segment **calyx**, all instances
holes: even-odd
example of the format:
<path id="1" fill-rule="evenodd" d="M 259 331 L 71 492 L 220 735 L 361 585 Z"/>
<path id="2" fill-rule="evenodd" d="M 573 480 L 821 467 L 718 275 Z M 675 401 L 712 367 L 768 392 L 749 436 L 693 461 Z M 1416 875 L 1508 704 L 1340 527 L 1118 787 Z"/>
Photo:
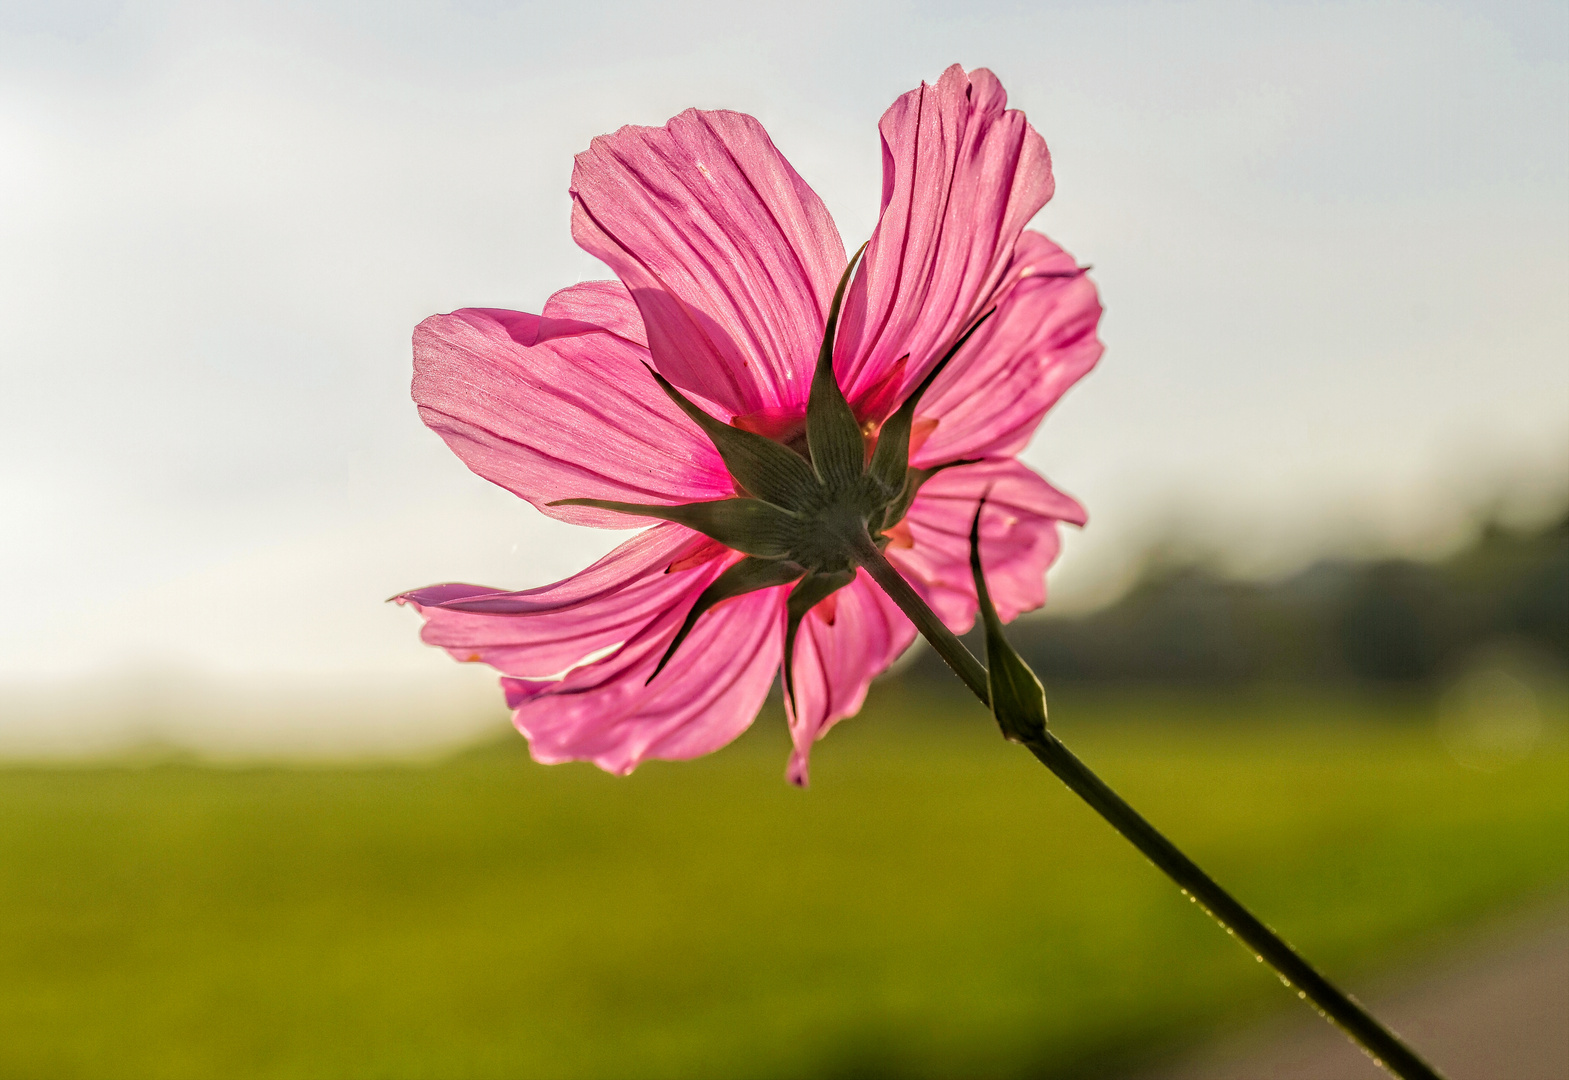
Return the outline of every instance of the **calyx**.
<path id="1" fill-rule="evenodd" d="M 804 452 L 711 416 L 651 367 L 649 372 L 662 391 L 709 435 L 739 491 L 735 498 L 670 505 L 651 505 L 582 498 L 562 499 L 549 504 L 585 506 L 680 523 L 746 556 L 726 569 L 699 595 L 649 681 L 658 675 L 704 612 L 726 599 L 761 589 L 796 582 L 787 601 L 787 625 L 783 667 L 786 689 L 793 705 L 792 652 L 800 621 L 812 607 L 852 581 L 869 544 L 880 550 L 890 541 L 883 533 L 904 519 L 921 485 L 940 469 L 970 463 L 962 460 L 920 470 L 909 465 L 910 436 L 918 402 L 947 364 L 992 312 L 979 317 L 882 424 L 870 456 L 865 435 L 833 372 L 834 341 L 844 293 L 862 249 L 851 259 L 834 294 L 808 398 Z"/>

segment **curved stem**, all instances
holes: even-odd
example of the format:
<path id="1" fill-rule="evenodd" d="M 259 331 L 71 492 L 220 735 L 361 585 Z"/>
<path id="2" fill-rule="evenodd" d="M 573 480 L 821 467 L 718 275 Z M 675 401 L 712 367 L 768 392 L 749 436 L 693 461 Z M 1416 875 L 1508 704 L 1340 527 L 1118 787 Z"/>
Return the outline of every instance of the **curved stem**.
<path id="1" fill-rule="evenodd" d="M 1048 731 L 1024 744 L 1048 768 L 1223 926 L 1276 970 L 1283 979 L 1349 1035 L 1382 1067 L 1404 1080 L 1442 1080 L 1441 1075 L 1352 998 L 1333 985 L 1269 927 L 1253 915 L 1124 800 Z M 855 548 L 858 560 L 983 703 L 990 705 L 986 670 L 869 540 Z"/>

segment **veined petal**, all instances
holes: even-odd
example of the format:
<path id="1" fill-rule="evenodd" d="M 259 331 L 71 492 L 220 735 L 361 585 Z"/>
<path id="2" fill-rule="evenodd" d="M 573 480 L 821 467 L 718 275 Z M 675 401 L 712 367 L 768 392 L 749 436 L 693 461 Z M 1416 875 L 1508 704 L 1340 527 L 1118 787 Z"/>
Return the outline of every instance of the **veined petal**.
<path id="1" fill-rule="evenodd" d="M 517 727 L 530 740 L 532 756 L 545 763 L 588 759 L 612 772 L 625 773 L 647 758 L 685 758 L 707 753 L 727 743 L 748 726 L 762 704 L 779 662 L 781 589 L 769 589 L 723 602 L 701 618 L 683 646 L 693 659 L 674 658 L 651 687 L 644 684 L 693 602 L 734 559 L 683 527 L 665 523 L 638 535 L 580 574 L 548 587 L 511 593 L 465 585 L 432 586 L 396 598 L 417 608 L 427 621 L 422 637 L 460 660 L 487 663 L 503 672 L 502 684 Z M 716 557 L 691 564 L 707 550 Z"/>
<path id="2" fill-rule="evenodd" d="M 586 759 L 609 771 L 623 775 L 648 758 L 679 760 L 710 753 L 731 741 L 749 726 L 762 705 L 779 665 L 783 587 L 738 596 L 722 603 L 703 616 L 657 679 L 648 680 L 683 620 L 687 604 L 675 606 L 649 622 L 637 636 L 605 659 L 577 667 L 558 683 L 543 687 L 518 680 L 504 679 L 517 728 L 529 739 L 533 758 L 547 764 Z"/>
<path id="3" fill-rule="evenodd" d="M 629 126 L 597 139 L 577 158 L 572 178 L 573 234 L 579 245 L 611 266 L 631 292 L 642 312 L 656 368 L 675 385 L 704 396 L 739 415 L 775 406 L 804 404 L 831 296 L 845 264 L 844 246 L 822 202 L 778 152 L 757 120 L 741 113 L 692 109 L 659 128 Z"/>
<path id="4" fill-rule="evenodd" d="M 1064 250 L 1039 233 L 1025 231 L 1015 246 L 996 311 L 942 372 L 921 402 L 918 415 L 938 423 L 913 459 L 918 467 L 964 458 L 1010 456 L 1022 450 L 1048 409 L 1099 360 L 1103 347 L 1096 333 L 1101 310 L 1095 285 Z"/>
<path id="5" fill-rule="evenodd" d="M 560 320 L 580 320 L 604 329 L 645 350 L 645 358 L 648 345 L 646 329 L 641 314 L 625 286 L 618 280 L 584 281 L 559 290 L 547 300 L 542 313 L 546 318 Z"/>
<path id="6" fill-rule="evenodd" d="M 543 316 L 492 309 L 467 309 L 426 319 L 415 331 L 413 396 L 425 421 L 473 471 L 530 501 L 543 512 L 577 524 L 627 528 L 626 517 L 586 507 L 547 507 L 547 503 L 568 496 L 643 503 L 673 503 L 732 496 L 732 483 L 711 443 L 658 389 L 644 366 L 650 355 L 636 338 L 641 323 L 626 291 L 614 283 L 593 282 L 564 289 L 549 300 Z"/>
<path id="7" fill-rule="evenodd" d="M 670 610 L 684 611 L 728 562 L 719 549 L 690 530 L 674 524 L 660 524 L 633 537 L 582 572 L 549 586 L 513 592 L 461 584 L 436 585 L 406 593 L 394 599 L 415 607 L 426 620 L 422 639 L 443 648 L 460 661 L 486 663 L 507 675 L 549 686 L 587 658 L 635 638 L 648 624 Z M 686 556 L 711 552 L 711 557 L 695 564 Z"/>
<path id="8" fill-rule="evenodd" d="M 905 521 L 911 544 L 891 543 L 885 554 L 922 594 L 948 627 L 960 634 L 973 624 L 977 603 L 969 562 L 969 531 L 976 504 L 984 494 L 988 500 L 981 521 L 981 550 L 994 602 L 1004 622 L 1045 604 L 1045 573 L 1060 551 L 1057 523 L 1085 524 L 1084 508 L 1016 460 L 994 459 L 941 471 L 922 486 Z"/>
<path id="9" fill-rule="evenodd" d="M 728 599 L 761 589 L 793 583 L 805 573 L 804 568 L 784 560 L 765 560 L 749 557 L 732 564 L 711 583 L 697 598 L 688 611 L 679 629 L 664 653 L 650 678 L 655 678 L 679 648 L 701 617 L 714 607 Z M 786 636 L 786 655 L 789 640 Z"/>
<path id="10" fill-rule="evenodd" d="M 795 644 L 793 677 L 795 705 L 788 718 L 794 748 L 786 771 L 791 782 L 803 786 L 808 782 L 808 764 L 811 745 L 839 720 L 860 710 L 872 679 L 886 669 L 913 641 L 917 631 L 911 622 L 861 569 L 853 581 L 803 618 Z M 820 614 L 832 606 L 832 621 Z"/>
<path id="11" fill-rule="evenodd" d="M 1006 109 L 1006 95 L 993 73 L 981 68 L 969 73 L 954 64 L 934 83 L 900 96 L 880 121 L 884 155 L 884 184 L 881 217 L 846 303 L 835 361 L 841 384 L 852 401 L 908 352 L 907 386 L 916 384 L 966 328 L 993 303 L 1019 232 L 1054 192 L 1050 161 L 1045 143 L 1019 111 Z"/>

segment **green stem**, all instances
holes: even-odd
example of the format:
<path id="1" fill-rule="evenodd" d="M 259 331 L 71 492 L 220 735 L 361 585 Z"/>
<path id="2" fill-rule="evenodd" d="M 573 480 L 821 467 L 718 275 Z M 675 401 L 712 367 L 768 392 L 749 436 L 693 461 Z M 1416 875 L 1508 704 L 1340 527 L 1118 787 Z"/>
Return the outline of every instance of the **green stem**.
<path id="1" fill-rule="evenodd" d="M 1106 784 L 1050 732 L 1026 743 L 1027 749 L 1223 926 L 1278 972 L 1279 976 L 1346 1032 L 1381 1066 L 1403 1080 L 1442 1080 L 1441 1075 L 1352 998 L 1333 985 L 1269 927 L 1253 915 Z M 855 548 L 858 560 L 983 703 L 990 705 L 986 669 L 948 629 L 869 539 Z"/>
<path id="2" fill-rule="evenodd" d="M 987 669 L 942 622 L 902 575 L 863 532 L 862 536 L 852 539 L 852 549 L 857 561 L 908 617 L 965 684 L 983 703 L 990 707 Z"/>
<path id="3" fill-rule="evenodd" d="M 1372 1056 L 1373 1060 L 1404 1080 L 1439 1080 L 1439 1074 L 1349 995 L 1342 992 L 1193 862 L 1094 773 L 1049 731 L 1038 741 L 1026 745 L 1033 754 L 1219 922 L 1295 987 Z"/>

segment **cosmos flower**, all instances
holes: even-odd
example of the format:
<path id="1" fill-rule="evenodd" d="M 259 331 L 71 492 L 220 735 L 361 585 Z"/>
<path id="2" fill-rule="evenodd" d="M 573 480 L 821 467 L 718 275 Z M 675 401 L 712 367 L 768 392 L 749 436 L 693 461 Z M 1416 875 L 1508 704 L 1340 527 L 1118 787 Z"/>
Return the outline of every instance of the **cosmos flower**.
<path id="1" fill-rule="evenodd" d="M 618 774 L 649 758 L 686 759 L 723 747 L 751 724 L 783 662 L 793 748 L 787 776 L 804 785 L 812 742 L 862 705 L 869 683 L 912 643 L 916 628 L 864 569 L 881 552 L 952 631 L 967 630 L 977 612 L 967 538 L 982 494 L 981 547 L 994 600 L 1003 620 L 1045 603 L 1044 573 L 1058 552 L 1057 522 L 1084 523 L 1083 508 L 1016 460 L 1047 409 L 1099 359 L 1097 291 L 1073 259 L 1044 236 L 1023 229 L 1054 191 L 1048 149 L 988 70 L 956 67 L 898 99 L 880 121 L 884 168 L 881 219 L 856 264 L 821 202 L 750 115 L 690 109 L 660 128 L 628 127 L 596 139 L 576 160 L 571 187 L 573 239 L 612 268 L 619 280 L 578 283 L 553 294 L 539 314 L 472 308 L 426 319 L 415 331 L 413 396 L 424 420 L 472 470 L 567 523 L 622 529 L 659 519 L 579 575 L 516 593 L 464 584 L 435 585 L 398 596 L 424 616 L 423 640 L 497 669 L 514 721 L 541 763 L 587 760 Z"/>

